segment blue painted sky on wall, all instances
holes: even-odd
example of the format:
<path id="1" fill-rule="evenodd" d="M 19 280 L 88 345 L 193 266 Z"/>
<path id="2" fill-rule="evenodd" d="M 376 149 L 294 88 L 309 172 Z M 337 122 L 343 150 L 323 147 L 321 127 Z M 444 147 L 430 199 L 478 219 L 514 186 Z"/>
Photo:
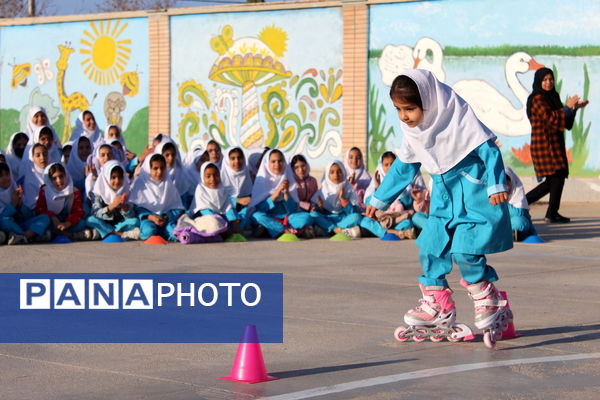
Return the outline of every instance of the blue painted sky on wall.
<path id="1" fill-rule="evenodd" d="M 425 35 L 432 37 L 443 37 L 445 45 L 461 47 L 482 46 L 495 46 L 505 44 L 539 44 L 570 46 L 599 44 L 598 27 L 600 23 L 600 2 L 587 0 L 546 0 L 538 2 L 524 2 L 520 0 L 443 0 L 417 3 L 403 3 L 379 5 L 370 8 L 371 18 L 381 22 L 370 27 L 371 48 L 381 48 L 388 43 L 390 37 L 403 37 L 408 43 Z"/>

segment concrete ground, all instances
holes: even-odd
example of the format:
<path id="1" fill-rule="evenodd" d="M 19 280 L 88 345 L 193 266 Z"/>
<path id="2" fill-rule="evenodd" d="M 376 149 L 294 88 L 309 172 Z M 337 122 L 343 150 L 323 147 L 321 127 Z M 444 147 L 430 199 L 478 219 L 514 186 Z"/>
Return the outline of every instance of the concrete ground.
<path id="1" fill-rule="evenodd" d="M 321 238 L 292 244 L 267 241 L 221 244 L 150 246 L 139 243 L 111 244 L 93 243 L 0 247 L 1 272 L 283 272 L 285 284 L 284 344 L 263 344 L 262 349 L 269 373 L 282 379 L 270 382 L 250 385 L 217 380 L 228 374 L 236 352 L 237 344 L 0 344 L 0 399 L 276 399 L 406 399 L 423 398 L 472 399 L 597 399 L 600 386 L 600 203 L 569 203 L 562 206 L 562 214 L 573 217 L 572 224 L 550 225 L 543 224 L 544 205 L 533 207 L 532 214 L 545 244 L 518 244 L 510 251 L 488 257 L 501 276 L 498 286 L 508 293 L 517 331 L 524 336 L 498 343 L 497 350 L 487 350 L 480 339 L 467 343 L 396 342 L 392 336 L 406 310 L 416 305 L 419 295 L 416 283 L 419 268 L 414 241 L 384 242 L 373 238 L 349 242 L 332 242 Z M 472 303 L 459 285 L 457 272 L 449 276 L 454 289 L 460 321 L 472 326 Z"/>

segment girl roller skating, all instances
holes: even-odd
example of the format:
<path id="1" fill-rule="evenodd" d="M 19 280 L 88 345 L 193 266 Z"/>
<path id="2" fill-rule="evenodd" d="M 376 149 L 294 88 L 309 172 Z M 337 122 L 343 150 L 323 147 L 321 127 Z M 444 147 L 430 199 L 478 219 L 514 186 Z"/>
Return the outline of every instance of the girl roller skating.
<path id="1" fill-rule="evenodd" d="M 429 217 L 416 243 L 420 248 L 420 260 L 423 271 L 419 281 L 423 296 L 418 305 L 405 314 L 404 319 L 409 326 L 397 328 L 396 339 L 403 341 L 411 339 L 421 341 L 429 338 L 434 341 L 447 339 L 455 342 L 471 334 L 469 328 L 461 324 L 455 324 L 456 312 L 451 290 L 445 277 L 451 270 L 453 262 L 458 266 L 463 278 L 460 284 L 466 288 L 475 305 L 475 326 L 484 331 L 484 342 L 491 348 L 512 319 L 512 315 L 493 283 L 499 279 L 496 270 L 487 264 L 485 254 L 500 252 L 513 248 L 509 213 L 506 204 L 508 198 L 505 173 L 500 151 L 495 144 L 495 135 L 477 119 L 470 106 L 448 86 L 440 82 L 430 72 L 422 70 L 409 70 L 395 79 L 390 90 L 390 96 L 400 118 L 404 136 L 398 159 L 393 164 L 381 185 L 370 199 L 366 215 L 374 219 L 376 209 L 385 209 L 405 188 L 423 166 L 431 175 L 433 182 Z"/>

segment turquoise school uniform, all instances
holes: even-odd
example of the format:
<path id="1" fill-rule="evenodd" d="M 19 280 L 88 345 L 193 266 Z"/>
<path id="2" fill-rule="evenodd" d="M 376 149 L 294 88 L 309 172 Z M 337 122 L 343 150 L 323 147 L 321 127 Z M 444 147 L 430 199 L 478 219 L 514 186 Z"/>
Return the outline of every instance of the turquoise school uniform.
<path id="1" fill-rule="evenodd" d="M 288 200 L 279 200 L 275 201 L 269 196 L 257 205 L 252 215 L 256 223 L 264 227 L 268 232 L 271 237 L 277 237 L 284 233 L 285 226 L 281 221 L 287 220 L 287 224 L 293 228 L 299 230 L 313 223 L 312 218 L 308 212 L 300 211 L 298 203 L 293 200 L 292 196 L 289 196 Z"/>
<path id="2" fill-rule="evenodd" d="M 0 230 L 9 233 L 14 233 L 20 235 L 25 235 L 25 231 L 30 230 L 38 235 L 38 236 L 43 234 L 49 226 L 51 222 L 49 216 L 44 214 L 40 215 L 35 215 L 33 211 L 21 204 L 19 207 L 15 207 L 11 204 L 7 204 L 0 214 Z"/>
<path id="3" fill-rule="evenodd" d="M 516 232 L 516 236 L 517 240 L 522 240 L 528 237 L 533 235 L 537 235 L 537 232 L 530 217 L 529 210 L 515 207 L 509 203 L 508 207 L 509 211 L 512 230 Z"/>
<path id="4" fill-rule="evenodd" d="M 416 243 L 420 248 L 420 258 L 424 274 L 418 279 L 422 284 L 428 286 L 449 286 L 444 276 L 452 270 L 452 260 L 458 265 L 465 280 L 472 284 L 484 280 L 492 282 L 498 279 L 496 271 L 486 263 L 485 254 L 501 252 L 513 247 L 509 212 L 506 202 L 493 207 L 489 202 L 489 195 L 507 191 L 505 173 L 500 151 L 491 139 L 477 147 L 456 165 L 444 173 L 437 175 L 431 175 L 434 182 L 430 206 L 430 214 Z M 421 167 L 421 163 L 404 163 L 398 158 L 393 164 L 381 185 L 370 200 L 370 205 L 384 210 L 405 188 L 412 180 Z"/>

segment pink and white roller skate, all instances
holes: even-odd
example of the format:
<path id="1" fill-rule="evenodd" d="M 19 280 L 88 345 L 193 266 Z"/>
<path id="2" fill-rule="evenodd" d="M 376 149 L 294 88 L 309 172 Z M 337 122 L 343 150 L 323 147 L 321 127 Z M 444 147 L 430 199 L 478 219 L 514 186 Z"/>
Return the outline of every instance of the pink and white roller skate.
<path id="1" fill-rule="evenodd" d="M 502 332 L 506 331 L 513 318 L 512 311 L 507 306 L 507 301 L 503 299 L 496 287 L 491 282 L 485 281 L 481 281 L 475 284 L 471 284 L 461 279 L 461 285 L 467 289 L 470 297 L 474 300 L 475 312 L 475 326 L 479 329 L 483 330 L 484 334 L 483 338 L 485 345 L 489 348 L 494 348 L 497 340 L 501 338 Z"/>
<path id="2" fill-rule="evenodd" d="M 401 326 L 396 329 L 394 335 L 398 341 L 404 342 L 412 339 L 417 342 L 422 342 L 428 338 L 434 342 L 441 342 L 445 337 L 448 341 L 455 342 L 462 340 L 460 339 L 469 340 L 473 337 L 471 329 L 467 326 L 463 324 L 455 324 L 456 314 L 455 302 L 452 299 L 452 289 L 442 286 L 426 286 L 419 284 L 423 295 L 419 305 L 405 314 L 404 320 L 408 327 Z"/>

